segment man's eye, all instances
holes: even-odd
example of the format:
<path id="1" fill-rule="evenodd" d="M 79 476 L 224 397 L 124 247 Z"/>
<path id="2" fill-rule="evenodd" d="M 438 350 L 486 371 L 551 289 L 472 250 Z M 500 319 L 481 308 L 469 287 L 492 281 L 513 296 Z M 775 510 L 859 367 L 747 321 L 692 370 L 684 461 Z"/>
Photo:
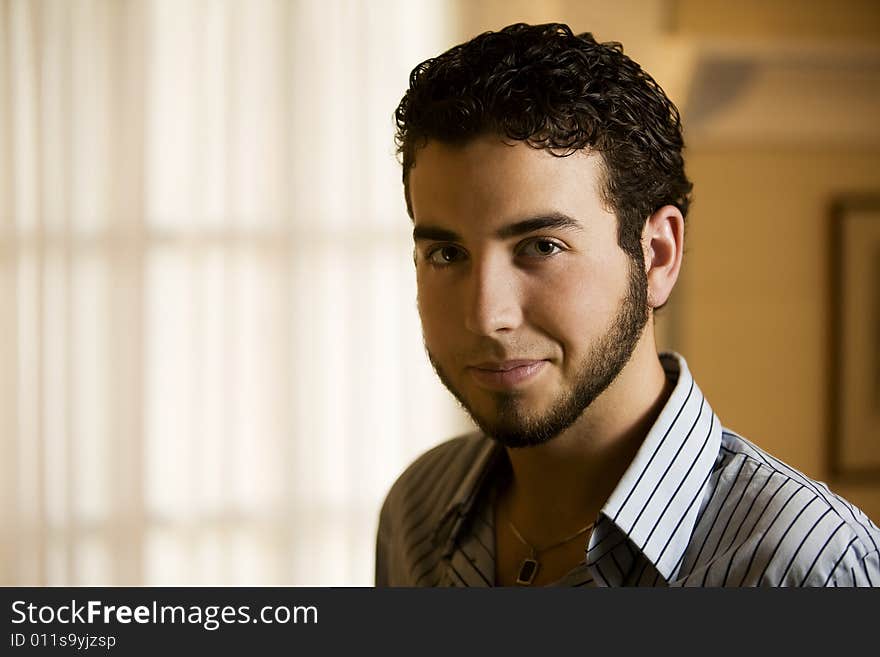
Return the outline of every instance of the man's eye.
<path id="1" fill-rule="evenodd" d="M 454 246 L 447 245 L 435 248 L 429 251 L 426 257 L 431 264 L 438 266 L 446 266 L 458 261 L 463 257 L 462 249 Z"/>
<path id="2" fill-rule="evenodd" d="M 536 239 L 527 242 L 522 245 L 518 251 L 518 254 L 527 256 L 540 258 L 552 256 L 565 250 L 563 247 L 554 241 L 546 239 Z"/>

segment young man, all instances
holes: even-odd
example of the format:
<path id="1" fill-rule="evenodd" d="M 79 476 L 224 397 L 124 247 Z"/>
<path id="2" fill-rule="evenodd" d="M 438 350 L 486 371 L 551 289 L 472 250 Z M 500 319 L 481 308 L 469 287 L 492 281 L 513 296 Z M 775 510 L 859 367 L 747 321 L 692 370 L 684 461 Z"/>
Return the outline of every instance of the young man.
<path id="1" fill-rule="evenodd" d="M 588 34 L 575 36 L 566 25 L 517 25 L 482 35 L 416 67 L 396 114 L 406 202 L 413 222 L 419 309 L 427 352 L 439 377 L 482 430 L 447 442 L 421 456 L 395 483 L 382 509 L 377 542 L 376 585 L 455 586 L 517 585 L 664 586 L 880 586 L 879 530 L 859 509 L 721 425 L 679 355 L 656 353 L 652 313 L 667 301 L 679 274 L 691 184 L 685 176 L 679 113 L 656 83 L 615 44 L 599 44 Z"/>

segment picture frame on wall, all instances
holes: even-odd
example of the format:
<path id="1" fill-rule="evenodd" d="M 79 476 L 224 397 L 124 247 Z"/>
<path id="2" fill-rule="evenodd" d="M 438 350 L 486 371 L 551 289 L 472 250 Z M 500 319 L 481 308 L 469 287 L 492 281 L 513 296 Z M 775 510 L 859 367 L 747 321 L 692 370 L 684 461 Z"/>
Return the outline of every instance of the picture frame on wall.
<path id="1" fill-rule="evenodd" d="M 832 205 L 831 246 L 831 350 L 829 470 L 834 480 L 841 480 L 880 483 L 880 191 L 875 195 L 850 196 L 837 199 Z"/>

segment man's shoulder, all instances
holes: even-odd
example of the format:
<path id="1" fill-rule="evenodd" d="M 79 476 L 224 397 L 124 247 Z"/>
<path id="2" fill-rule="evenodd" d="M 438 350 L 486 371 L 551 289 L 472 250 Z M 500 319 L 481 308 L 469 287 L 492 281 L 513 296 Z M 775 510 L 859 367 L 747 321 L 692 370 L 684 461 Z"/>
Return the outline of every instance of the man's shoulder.
<path id="1" fill-rule="evenodd" d="M 426 451 L 413 461 L 399 476 L 389 491 L 385 505 L 398 503 L 405 499 L 411 499 L 418 493 L 426 493 L 429 489 L 435 493 L 429 497 L 435 501 L 441 501 L 443 495 L 438 494 L 444 489 L 450 489 L 447 494 L 451 495 L 456 486 L 468 473 L 476 457 L 486 446 L 490 439 L 480 432 L 475 431 L 452 438 Z M 417 503 L 418 499 L 412 500 Z"/>
<path id="2" fill-rule="evenodd" d="M 740 479 L 746 472 L 751 482 L 751 493 L 759 499 L 772 498 L 784 485 L 790 493 L 796 492 L 823 512 L 827 511 L 848 524 L 854 519 L 867 521 L 867 516 L 856 507 L 833 491 L 825 482 L 812 478 L 784 461 L 777 458 L 734 431 L 723 428 L 721 451 L 726 453 L 726 468 L 729 473 L 737 472 Z"/>
<path id="3" fill-rule="evenodd" d="M 457 516 L 451 512 L 457 499 L 466 497 L 478 488 L 480 477 L 486 470 L 493 445 L 483 434 L 474 432 L 448 440 L 422 454 L 399 476 L 387 495 L 381 510 L 377 538 L 376 585 L 419 585 L 424 582 L 438 582 L 442 576 L 441 560 L 442 536 L 438 534 L 446 521 Z"/>
<path id="4" fill-rule="evenodd" d="M 786 583 L 820 585 L 833 581 L 847 564 L 858 564 L 870 578 L 865 560 L 876 560 L 880 529 L 857 507 L 837 494 L 825 483 L 812 478 L 762 449 L 737 433 L 724 428 L 722 435 L 721 456 L 722 465 L 716 493 L 723 493 L 723 499 L 713 513 L 716 522 L 709 519 L 717 536 L 721 553 L 727 551 L 731 559 L 741 563 L 743 581 Z M 727 518 L 725 523 L 717 523 L 717 518 Z"/>

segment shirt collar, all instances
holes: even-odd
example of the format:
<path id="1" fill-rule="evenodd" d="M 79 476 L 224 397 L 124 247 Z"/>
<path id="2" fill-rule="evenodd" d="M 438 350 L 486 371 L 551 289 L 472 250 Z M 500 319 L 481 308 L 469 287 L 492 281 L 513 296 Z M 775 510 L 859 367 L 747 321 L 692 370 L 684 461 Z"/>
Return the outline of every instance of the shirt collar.
<path id="1" fill-rule="evenodd" d="M 700 510 L 700 499 L 719 453 L 722 429 L 720 423 L 694 381 L 684 358 L 676 353 L 663 353 L 660 358 L 668 379 L 677 378 L 677 382 L 668 400 L 630 465 L 600 512 L 651 562 L 662 577 L 668 581 L 674 576 L 688 545 Z M 588 565 L 596 562 L 608 551 L 616 546 L 609 524 L 601 531 L 596 531 L 591 539 L 587 560 Z M 607 550 L 596 549 L 602 541 L 609 544 Z"/>

